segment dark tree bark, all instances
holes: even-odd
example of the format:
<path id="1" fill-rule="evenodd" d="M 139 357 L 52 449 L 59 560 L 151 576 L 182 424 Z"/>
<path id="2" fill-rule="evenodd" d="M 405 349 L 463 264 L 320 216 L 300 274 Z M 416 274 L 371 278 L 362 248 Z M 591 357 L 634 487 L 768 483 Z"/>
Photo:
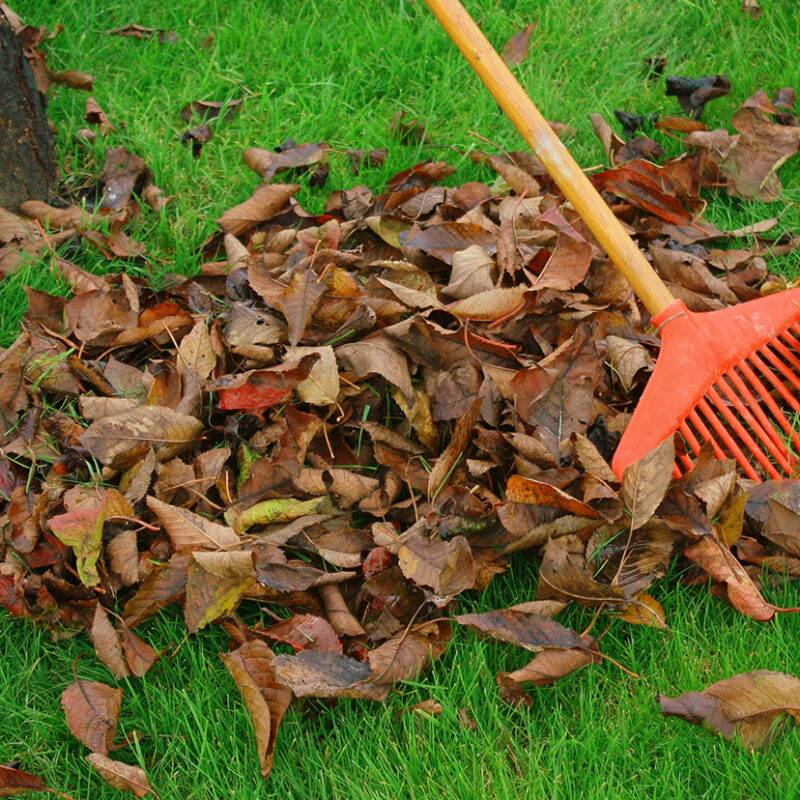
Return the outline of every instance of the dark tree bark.
<path id="1" fill-rule="evenodd" d="M 36 85 L 33 73 L 25 58 L 20 44 L 7 19 L 0 9 L 0 205 L 15 212 L 21 203 L 29 199 L 47 199 L 49 188 L 57 176 L 52 132 L 49 126 L 42 97 Z"/>

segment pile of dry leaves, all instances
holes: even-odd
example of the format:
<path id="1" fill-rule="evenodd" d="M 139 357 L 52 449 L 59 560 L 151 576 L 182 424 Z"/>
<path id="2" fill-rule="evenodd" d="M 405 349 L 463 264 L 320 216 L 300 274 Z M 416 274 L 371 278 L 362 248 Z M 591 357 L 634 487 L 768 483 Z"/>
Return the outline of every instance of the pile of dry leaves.
<path id="1" fill-rule="evenodd" d="M 800 577 L 800 481 L 753 483 L 738 478 L 734 464 L 704 452 L 680 481 L 671 478 L 677 442 L 667 441 L 617 479 L 608 463 L 659 351 L 647 315 L 530 152 L 471 156 L 498 174 L 493 184 L 442 185 L 454 168 L 443 162 L 420 163 L 393 177 L 380 195 L 363 186 L 330 194 L 324 214 L 309 214 L 296 199 L 298 184 L 271 181 L 324 166 L 330 152 L 323 144 L 288 145 L 280 151 L 246 150 L 243 160 L 264 179 L 249 198 L 221 215 L 201 273 L 158 291 L 125 273 L 98 277 L 57 256 L 52 259 L 74 293 L 67 299 L 28 289 L 30 305 L 19 339 L 0 355 L 0 411 L 3 423 L 0 487 L 4 504 L 0 602 L 11 613 L 50 627 L 59 638 L 87 631 L 103 664 L 117 677 L 144 675 L 160 657 L 134 630 L 169 604 L 181 605 L 189 633 L 219 623 L 230 634 L 231 648 L 222 656 L 252 717 L 264 776 L 270 772 L 280 721 L 294 697 L 384 699 L 395 683 L 414 678 L 447 648 L 453 622 L 533 652 L 527 667 L 497 676 L 500 692 L 512 702 L 530 702 L 529 690 L 605 659 L 598 638 L 570 630 L 553 619 L 573 602 L 636 624 L 666 628 L 664 610 L 648 591 L 678 557 L 692 566 L 687 577 L 758 621 L 782 611 L 763 599 L 759 584 L 774 572 Z M 650 138 L 619 139 L 599 116 L 594 123 L 614 166 L 591 177 L 672 290 L 694 310 L 712 310 L 784 287 L 764 259 L 798 246 L 793 238 L 764 239 L 775 219 L 738 231 L 720 231 L 702 218 L 701 188 L 714 186 L 743 197 L 773 197 L 781 190 L 775 169 L 800 146 L 800 128 L 787 112 L 794 94 L 785 89 L 773 103 L 760 91 L 742 105 L 732 121 L 739 134 L 707 130 L 695 118 L 674 118 L 664 128 L 686 131 L 687 153 L 656 166 Z M 136 154 L 110 149 L 96 208 L 27 202 L 23 217 L 0 211 L 0 256 L 7 272 L 25 252 L 43 252 L 81 236 L 112 257 L 137 258 L 145 249 L 124 231 L 154 188 L 148 168 Z M 662 698 L 662 709 L 757 746 L 767 742 L 775 717 L 800 707 L 800 680 L 777 673 L 749 673 L 677 699 Z M 61 698 L 70 729 L 91 751 L 90 761 L 109 782 L 142 796 L 150 790 L 143 771 L 110 758 L 123 690 L 76 679 Z M 458 595 L 487 587 L 523 549 L 541 559 L 539 582 L 528 603 L 484 613 L 457 615 Z M 27 781 L 3 768 L 0 782 Z M 746 235 L 750 245 L 730 248 L 730 240 Z"/>

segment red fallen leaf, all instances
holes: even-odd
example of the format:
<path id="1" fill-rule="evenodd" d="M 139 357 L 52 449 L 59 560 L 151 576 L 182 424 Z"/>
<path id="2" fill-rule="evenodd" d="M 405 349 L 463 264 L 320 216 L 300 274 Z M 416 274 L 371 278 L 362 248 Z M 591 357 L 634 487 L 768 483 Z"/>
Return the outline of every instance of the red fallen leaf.
<path id="1" fill-rule="evenodd" d="M 139 326 L 144 327 L 158 320 L 174 316 L 179 316 L 186 313 L 184 309 L 176 303 L 171 301 L 165 301 L 143 311 L 139 317 Z"/>
<path id="2" fill-rule="evenodd" d="M 13 615 L 19 617 L 27 617 L 29 613 L 24 597 L 22 584 L 15 575 L 0 574 L 0 605 Z"/>
<path id="3" fill-rule="evenodd" d="M 454 173 L 454 167 L 446 162 L 421 162 L 395 175 L 387 181 L 387 186 L 391 189 L 397 190 L 403 187 L 412 185 L 426 187 Z"/>
<path id="4" fill-rule="evenodd" d="M 31 792 L 43 792 L 47 791 L 47 786 L 45 782 L 37 776 L 14 767 L 10 765 L 0 765 L 0 797 L 4 797 Z"/>
<path id="5" fill-rule="evenodd" d="M 598 190 L 607 191 L 623 198 L 635 206 L 657 216 L 666 221 L 676 225 L 689 225 L 694 217 L 688 212 L 675 197 L 665 192 L 663 186 L 666 181 L 665 175 L 660 185 L 656 180 L 659 176 L 658 168 L 643 161 L 634 160 L 613 169 L 594 175 L 591 179 Z"/>
<path id="6" fill-rule="evenodd" d="M 293 616 L 286 620 L 263 630 L 262 634 L 268 638 L 290 644 L 295 651 L 308 650 L 316 650 L 343 654 L 342 643 L 331 625 L 328 621 L 321 617 L 309 614 L 303 614 Z"/>
<path id="7" fill-rule="evenodd" d="M 319 354 L 313 353 L 302 357 L 299 361 L 264 370 L 255 370 L 239 375 L 225 376 L 213 382 L 209 387 L 218 391 L 218 407 L 223 410 L 242 410 L 260 413 L 271 406 L 287 401 L 291 396 L 296 385 L 310 374 L 312 368 L 319 358 Z"/>
<path id="8" fill-rule="evenodd" d="M 393 565 L 396 559 L 391 552 L 382 546 L 379 546 L 372 549 L 362 563 L 362 569 L 365 580 L 368 580 L 384 571 Z"/>

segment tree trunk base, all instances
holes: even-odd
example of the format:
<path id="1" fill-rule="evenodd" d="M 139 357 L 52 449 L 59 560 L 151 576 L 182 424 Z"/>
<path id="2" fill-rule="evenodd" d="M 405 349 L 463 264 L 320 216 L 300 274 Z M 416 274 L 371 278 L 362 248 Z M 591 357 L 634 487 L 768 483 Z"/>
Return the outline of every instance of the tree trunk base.
<path id="1" fill-rule="evenodd" d="M 29 199 L 46 199 L 56 177 L 56 169 L 53 134 L 49 126 L 44 100 L 36 85 L 33 73 L 25 58 L 20 44 L 8 21 L 0 10 L 0 205 L 15 212 L 21 203 Z"/>

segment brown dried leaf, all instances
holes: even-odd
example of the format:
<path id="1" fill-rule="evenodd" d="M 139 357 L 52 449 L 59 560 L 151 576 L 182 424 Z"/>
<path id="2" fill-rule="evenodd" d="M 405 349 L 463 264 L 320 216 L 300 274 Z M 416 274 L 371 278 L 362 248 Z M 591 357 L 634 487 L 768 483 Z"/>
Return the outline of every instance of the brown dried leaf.
<path id="1" fill-rule="evenodd" d="M 536 652 L 548 648 L 582 648 L 584 644 L 582 638 L 549 617 L 554 604 L 547 601 L 534 601 L 505 609 L 471 614 L 464 614 L 454 617 L 458 623 L 468 627 L 483 635 Z"/>
<path id="2" fill-rule="evenodd" d="M 729 739 L 739 736 L 743 745 L 752 750 L 764 747 L 781 732 L 782 726 L 774 724 L 787 714 L 800 721 L 800 679 L 788 674 L 763 670 L 758 670 L 737 675 L 710 685 L 700 692 L 689 692 L 673 699 L 660 694 L 659 701 L 662 712 L 667 716 L 676 716 L 695 724 L 701 724 Z"/>
<path id="3" fill-rule="evenodd" d="M 123 654 L 120 640 L 116 630 L 110 621 L 107 613 L 101 604 L 97 603 L 93 622 L 89 633 L 98 658 L 106 665 L 115 677 L 120 678 L 127 677 L 131 674 Z"/>
<path id="4" fill-rule="evenodd" d="M 245 593 L 255 585 L 256 575 L 252 551 L 230 551 L 208 552 L 198 551 L 192 553 L 192 560 L 189 565 L 184 604 L 184 616 L 189 633 L 195 633 L 213 621 L 232 612 L 238 605 Z"/>
<path id="5" fill-rule="evenodd" d="M 172 44 L 177 42 L 179 37 L 175 32 L 162 29 L 154 29 L 141 26 L 132 22 L 126 25 L 108 32 L 108 34 L 139 39 L 147 39 L 156 37 L 161 44 L 167 43 Z"/>
<path id="6" fill-rule="evenodd" d="M 675 455 L 674 440 L 670 437 L 637 462 L 633 464 L 625 470 L 620 495 L 630 516 L 630 530 L 634 531 L 643 526 L 652 516 L 664 498 L 671 481 Z"/>
<path id="7" fill-rule="evenodd" d="M 502 57 L 509 66 L 515 66 L 521 63 L 526 57 L 528 53 L 530 38 L 537 26 L 537 22 L 526 25 L 523 29 L 512 36 L 505 45 L 502 51 Z"/>
<path id="8" fill-rule="evenodd" d="M 532 288 L 538 290 L 550 288 L 560 291 L 566 291 L 572 289 L 582 281 L 588 272 L 592 259 L 592 246 L 584 240 L 578 240 L 560 231 L 556 247 L 537 278 Z"/>
<path id="9" fill-rule="evenodd" d="M 94 98 L 90 96 L 86 100 L 85 118 L 86 122 L 91 125 L 98 125 L 102 135 L 110 133 L 114 131 L 114 127 L 110 122 L 106 114 Z"/>
<path id="10" fill-rule="evenodd" d="M 256 737 L 262 776 L 268 776 L 272 768 L 278 731 L 284 715 L 291 701 L 291 691 L 277 681 L 274 670 L 276 658 L 264 642 L 254 640 L 245 643 L 230 653 L 220 655 L 224 664 L 231 674 L 239 689 L 251 719 Z"/>
<path id="11" fill-rule="evenodd" d="M 187 369 L 192 369 L 201 381 L 207 379 L 213 372 L 217 359 L 205 319 L 199 319 L 191 330 L 181 341 L 178 350 L 177 368 L 182 375 Z"/>
<path id="12" fill-rule="evenodd" d="M 407 397 L 412 397 L 414 393 L 407 359 L 405 355 L 399 350 L 383 335 L 351 344 L 343 345 L 335 348 L 336 356 L 345 368 L 353 373 L 354 377 L 360 379 L 379 374 L 400 390 Z"/>
<path id="13" fill-rule="evenodd" d="M 529 287 L 523 286 L 518 286 L 507 288 L 493 288 L 487 291 L 479 292 L 456 302 L 447 307 L 448 311 L 458 317 L 463 319 L 485 321 L 492 321 L 508 317 L 517 312 L 521 312 L 525 306 L 524 299 Z"/>
<path id="14" fill-rule="evenodd" d="M 450 640 L 451 632 L 449 623 L 439 621 L 417 623 L 406 629 L 401 630 L 377 648 L 369 652 L 368 658 L 372 673 L 372 681 L 378 685 L 390 685 L 399 681 L 414 680 L 427 668 L 431 661 L 440 657 Z"/>
<path id="15" fill-rule="evenodd" d="M 152 792 L 146 773 L 141 768 L 111 759 L 100 753 L 90 753 L 86 758 L 109 785 L 121 791 L 130 791 L 138 798 L 144 797 Z"/>
<path id="16" fill-rule="evenodd" d="M 739 137 L 720 167 L 728 179 L 728 191 L 731 195 L 771 202 L 780 199 L 782 188 L 776 171 L 786 160 L 800 149 L 800 127 L 782 125 L 772 121 L 771 116 L 778 111 L 769 100 L 765 92 L 760 91 L 744 102 L 733 118 L 733 125 L 739 132 Z"/>
<path id="17" fill-rule="evenodd" d="M 612 367 L 619 378 L 623 388 L 626 393 L 631 391 L 635 377 L 640 370 L 652 371 L 654 363 L 650 355 L 643 345 L 637 341 L 612 335 L 605 338 Z"/>
<path id="18" fill-rule="evenodd" d="M 719 540 L 712 536 L 706 536 L 685 550 L 686 557 L 698 564 L 712 579 L 725 585 L 728 600 L 736 609 L 758 621 L 769 621 L 775 616 L 776 608 L 765 601 L 759 590 L 736 557 Z"/>
<path id="19" fill-rule="evenodd" d="M 327 145 L 319 143 L 306 143 L 282 149 L 278 152 L 257 148 L 250 148 L 244 151 L 243 160 L 247 166 L 261 176 L 264 181 L 268 183 L 278 172 L 307 166 L 326 161 L 328 149 Z"/>
<path id="20" fill-rule="evenodd" d="M 157 651 L 135 634 L 123 626 L 119 634 L 123 652 L 131 674 L 137 677 L 143 677 L 161 656 Z"/>
<path id="21" fill-rule="evenodd" d="M 529 424 L 535 426 L 535 435 L 557 459 L 562 451 L 561 443 L 574 433 L 583 434 L 594 417 L 594 392 L 601 379 L 601 368 L 595 345 L 587 329 L 580 328 L 573 336 L 532 368 L 518 372 L 510 383 L 515 395 L 515 411 Z"/>
<path id="22" fill-rule="evenodd" d="M 531 703 L 531 699 L 524 690 L 523 685 L 529 682 L 536 686 L 547 686 L 581 668 L 593 663 L 598 663 L 602 660 L 595 650 L 591 650 L 592 640 L 588 637 L 582 637 L 582 644 L 581 648 L 565 649 L 547 649 L 540 652 L 525 666 L 512 672 L 500 672 L 497 676 L 497 682 L 504 699 L 514 703 Z"/>
<path id="23" fill-rule="evenodd" d="M 418 585 L 430 587 L 439 596 L 452 596 L 473 587 L 476 575 L 472 551 L 467 540 L 461 535 L 445 541 L 435 538 L 430 538 L 423 533 L 415 533 L 403 541 L 397 552 L 399 566 L 405 576 Z"/>
<path id="24" fill-rule="evenodd" d="M 240 538 L 231 527 L 220 524 L 182 508 L 161 501 L 149 495 L 146 500 L 148 508 L 153 512 L 164 527 L 176 551 L 186 550 L 190 551 L 199 549 L 220 550 L 236 547 L 240 544 Z"/>
<path id="25" fill-rule="evenodd" d="M 98 682 L 77 679 L 64 690 L 61 697 L 61 703 L 69 727 L 74 736 L 92 751 L 106 756 L 115 739 L 123 691 Z"/>
<path id="26" fill-rule="evenodd" d="M 288 619 L 264 629 L 260 632 L 268 638 L 290 644 L 295 651 L 306 650 L 319 650 L 328 652 L 343 653 L 342 643 L 333 627 L 324 618 L 310 614 L 296 614 Z"/>
<path id="27" fill-rule="evenodd" d="M 9 765 L 0 765 L 0 797 L 5 797 L 32 792 L 45 792 L 48 788 L 45 782 L 37 776 Z"/>
<path id="28" fill-rule="evenodd" d="M 297 184 L 262 184 L 256 188 L 252 195 L 244 202 L 224 212 L 217 222 L 226 233 L 238 236 L 260 223 L 268 220 L 277 215 L 288 203 L 289 199 L 295 195 L 299 188 Z"/>
<path id="29" fill-rule="evenodd" d="M 162 608 L 175 602 L 183 595 L 186 586 L 188 566 L 191 558 L 190 554 L 174 554 L 168 563 L 155 565 L 142 583 L 139 589 L 126 603 L 123 610 L 123 619 L 126 626 L 133 627 L 157 613 Z"/>
<path id="30" fill-rule="evenodd" d="M 520 475 L 513 475 L 508 478 L 505 499 L 509 501 L 553 508 L 578 516 L 593 518 L 601 518 L 601 514 L 585 503 L 576 499 L 552 484 L 527 478 Z"/>
<path id="31" fill-rule="evenodd" d="M 344 697 L 381 701 L 388 695 L 388 686 L 375 684 L 371 681 L 372 671 L 369 665 L 349 657 L 334 653 L 306 650 L 292 656 L 280 655 L 275 658 L 274 667 L 276 678 L 282 684 L 290 688 L 296 697 L 319 697 L 323 698 Z"/>
<path id="32" fill-rule="evenodd" d="M 158 461 L 168 460 L 190 445 L 203 428 L 203 424 L 197 419 L 161 406 L 150 405 L 141 407 L 94 422 L 80 437 L 81 444 L 103 464 L 119 467 L 132 464 L 152 448 Z"/>

